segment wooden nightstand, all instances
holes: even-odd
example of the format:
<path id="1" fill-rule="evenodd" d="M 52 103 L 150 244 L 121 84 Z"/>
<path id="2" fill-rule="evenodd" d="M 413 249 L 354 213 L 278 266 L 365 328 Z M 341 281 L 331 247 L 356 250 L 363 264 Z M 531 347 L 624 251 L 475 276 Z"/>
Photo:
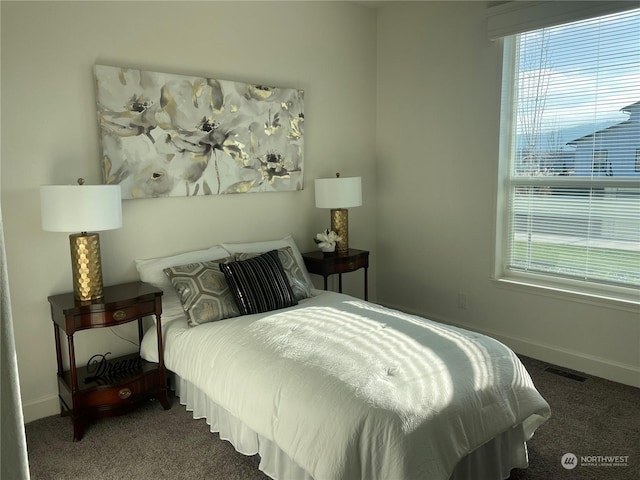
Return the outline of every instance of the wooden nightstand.
<path id="1" fill-rule="evenodd" d="M 369 251 L 353 249 L 349 249 L 345 255 L 327 254 L 320 251 L 315 251 L 302 254 L 307 269 L 310 273 L 322 275 L 324 279 L 324 289 L 327 290 L 329 276 L 335 274 L 339 274 L 339 292 L 342 293 L 342 274 L 364 268 L 364 298 L 368 301 L 368 279 Z"/>
<path id="2" fill-rule="evenodd" d="M 163 291 L 142 282 L 134 282 L 104 288 L 104 298 L 85 302 L 76 301 L 71 293 L 49 296 L 55 336 L 59 395 L 62 416 L 67 413 L 72 417 L 74 431 L 73 440 L 78 442 L 83 436 L 87 422 L 94 418 L 119 415 L 135 408 L 148 398 L 156 397 L 165 409 L 170 409 L 166 386 L 166 372 L 163 357 L 161 322 L 162 305 L 161 300 Z M 138 341 L 142 340 L 143 332 L 142 317 L 155 315 L 158 349 L 158 364 L 141 359 L 138 353 L 117 358 L 106 357 L 107 362 L 100 368 L 109 367 L 108 371 L 100 370 L 97 363 L 83 367 L 76 367 L 74 344 L 74 333 L 80 330 L 115 326 L 138 320 Z M 62 350 L 59 330 L 66 332 L 69 358 L 69 370 L 63 370 Z M 107 352 L 98 352 L 102 355 Z"/>

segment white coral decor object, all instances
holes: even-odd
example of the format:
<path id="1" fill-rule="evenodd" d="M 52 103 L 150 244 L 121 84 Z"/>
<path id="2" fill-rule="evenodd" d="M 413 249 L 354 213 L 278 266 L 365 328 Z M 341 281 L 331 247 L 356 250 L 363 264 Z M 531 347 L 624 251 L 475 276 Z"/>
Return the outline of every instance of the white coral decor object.
<path id="1" fill-rule="evenodd" d="M 327 229 L 325 231 L 317 234 L 314 240 L 317 244 L 320 249 L 324 252 L 333 252 L 335 249 L 336 242 L 340 241 L 342 238 L 335 232 L 331 230 Z"/>

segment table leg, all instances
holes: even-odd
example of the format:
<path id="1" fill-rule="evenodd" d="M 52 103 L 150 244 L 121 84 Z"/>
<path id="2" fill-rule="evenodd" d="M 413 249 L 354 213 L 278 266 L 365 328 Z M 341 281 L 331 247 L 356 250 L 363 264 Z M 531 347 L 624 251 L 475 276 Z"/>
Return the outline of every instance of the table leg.
<path id="1" fill-rule="evenodd" d="M 86 420 L 83 413 L 79 411 L 81 409 L 79 400 L 77 372 L 73 334 L 67 334 L 67 338 L 69 353 L 69 363 L 71 379 L 72 405 L 72 409 L 71 413 L 74 432 L 73 441 L 80 441 L 84 434 Z"/>
<path id="2" fill-rule="evenodd" d="M 63 374 L 63 370 L 62 355 L 61 346 L 60 329 L 58 325 L 54 323 L 54 331 L 56 350 L 57 365 L 58 385 L 58 389 L 59 387 L 60 378 Z M 65 411 L 63 406 L 61 397 L 59 395 L 60 409 L 60 415 L 64 417 Z"/>
<path id="3" fill-rule="evenodd" d="M 140 319 L 139 317 L 137 321 L 138 325 L 138 330 L 139 344 L 140 346 L 143 338 L 143 318 L 141 317 Z"/>
<path id="4" fill-rule="evenodd" d="M 60 330 L 58 325 L 54 323 L 54 331 L 56 351 L 57 365 L 57 372 L 60 377 L 63 373 L 63 369 L 62 356 L 61 345 Z"/>
<path id="5" fill-rule="evenodd" d="M 156 323 L 156 329 L 158 349 L 159 363 L 158 368 L 159 382 L 157 395 L 156 395 L 162 406 L 166 410 L 170 409 L 171 407 L 168 397 L 167 390 L 166 368 L 164 364 L 164 356 L 161 321 L 161 313 L 155 313 Z"/>
<path id="6" fill-rule="evenodd" d="M 75 399 L 78 391 L 77 373 L 77 369 L 75 355 L 74 339 L 72 334 L 67 334 L 67 338 L 69 353 L 69 363 L 71 379 L 71 386 L 72 394 L 74 401 L 73 409 L 76 409 Z"/>
<path id="7" fill-rule="evenodd" d="M 364 297 L 365 301 L 368 301 L 368 267 L 365 267 L 364 270 Z"/>
<path id="8" fill-rule="evenodd" d="M 79 441 L 83 438 L 85 430 L 86 419 L 83 414 L 78 415 L 72 414 L 73 430 L 73 441 L 75 442 Z"/>

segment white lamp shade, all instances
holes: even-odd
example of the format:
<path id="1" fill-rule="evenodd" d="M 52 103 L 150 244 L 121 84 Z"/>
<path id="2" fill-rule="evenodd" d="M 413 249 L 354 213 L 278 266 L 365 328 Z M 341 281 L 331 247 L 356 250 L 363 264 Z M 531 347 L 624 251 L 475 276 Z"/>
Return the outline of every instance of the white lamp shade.
<path id="1" fill-rule="evenodd" d="M 357 207 L 362 205 L 361 177 L 336 177 L 332 178 L 323 178 L 315 180 L 315 203 L 317 208 L 328 208 L 332 209 Z"/>
<path id="2" fill-rule="evenodd" d="M 46 231 L 63 232 L 92 232 L 122 228 L 122 205 L 120 185 L 40 185 L 42 229 Z"/>

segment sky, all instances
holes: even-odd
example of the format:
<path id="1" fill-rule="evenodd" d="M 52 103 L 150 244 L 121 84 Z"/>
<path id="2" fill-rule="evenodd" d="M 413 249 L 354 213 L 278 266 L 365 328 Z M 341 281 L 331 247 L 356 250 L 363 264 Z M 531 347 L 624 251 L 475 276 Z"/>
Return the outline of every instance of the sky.
<path id="1" fill-rule="evenodd" d="M 521 84 L 541 79 L 541 81 L 532 83 L 543 88 L 536 91 L 546 92 L 543 113 L 542 130 L 554 130 L 588 123 L 597 124 L 599 128 L 626 120 L 628 116 L 619 110 L 640 100 L 640 9 L 626 12 L 526 33 L 521 36 L 521 50 L 519 72 Z M 534 94 L 532 89 L 521 91 L 520 99 Z M 521 108 L 531 111 L 533 104 L 524 102 Z"/>

